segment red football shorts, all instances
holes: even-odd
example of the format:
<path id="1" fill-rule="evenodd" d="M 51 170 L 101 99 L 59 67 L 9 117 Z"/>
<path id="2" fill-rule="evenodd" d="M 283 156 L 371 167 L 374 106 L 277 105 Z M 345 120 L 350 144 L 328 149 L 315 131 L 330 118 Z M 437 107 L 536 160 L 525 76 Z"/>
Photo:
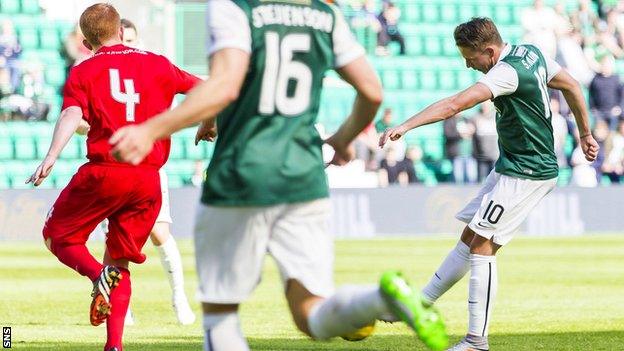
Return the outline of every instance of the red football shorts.
<path id="1" fill-rule="evenodd" d="M 107 218 L 109 219 L 109 230 L 106 240 L 106 246 L 111 259 L 127 259 L 132 262 L 141 263 L 147 258 L 141 251 L 157 218 L 161 205 L 161 194 L 158 170 L 150 167 L 136 167 L 128 165 L 118 165 L 87 163 L 80 168 L 60 194 L 50 211 L 43 230 L 44 239 L 51 239 L 53 248 L 58 245 L 62 246 L 80 244 L 85 244 L 90 234 L 100 222 Z"/>

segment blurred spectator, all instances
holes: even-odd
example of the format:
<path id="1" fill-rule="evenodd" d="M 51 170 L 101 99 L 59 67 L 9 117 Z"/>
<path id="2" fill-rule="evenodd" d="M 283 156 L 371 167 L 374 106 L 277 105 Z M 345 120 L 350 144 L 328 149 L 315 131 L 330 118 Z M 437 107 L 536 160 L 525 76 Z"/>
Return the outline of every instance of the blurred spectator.
<path id="1" fill-rule="evenodd" d="M 60 53 L 61 57 L 65 60 L 66 72 L 66 76 L 68 75 L 71 68 L 76 65 L 80 63 L 92 55 L 91 51 L 83 44 L 84 37 L 79 26 L 80 25 L 76 25 L 73 31 L 69 33 L 65 40 L 64 44 L 60 49 Z"/>
<path id="2" fill-rule="evenodd" d="M 19 57 L 21 53 L 22 49 L 19 43 L 11 20 L 6 19 L 1 23 L 0 42 L 0 69 L 7 69 L 9 76 L 9 87 L 11 93 L 15 92 L 19 87 L 21 77 Z"/>
<path id="3" fill-rule="evenodd" d="M 393 147 L 387 147 L 385 157 L 381 162 L 378 172 L 379 180 L 379 186 L 384 187 L 393 184 L 399 184 L 403 186 L 408 184 L 417 182 L 417 180 L 414 165 L 414 159 L 418 159 L 422 158 L 422 150 L 419 154 L 417 149 L 411 148 L 411 155 L 409 152 L 403 160 L 398 161 L 397 152 Z"/>
<path id="4" fill-rule="evenodd" d="M 453 167 L 453 174 L 455 183 L 475 183 L 477 180 L 477 164 L 475 160 L 472 156 L 472 137 L 475 132 L 475 128 L 473 124 L 467 123 L 463 117 L 459 116 L 446 119 L 443 123 L 445 142 L 445 149 L 446 157 L 451 160 Z"/>
<path id="5" fill-rule="evenodd" d="M 554 97 L 550 99 L 550 104 L 552 115 L 551 123 L 553 128 L 554 146 L 554 150 L 557 158 L 558 168 L 568 168 L 568 162 L 567 157 L 565 150 L 568 134 L 568 126 L 566 118 L 560 114 L 559 101 Z"/>
<path id="6" fill-rule="evenodd" d="M 399 43 L 400 47 L 400 55 L 405 55 L 406 51 L 404 38 L 401 34 L 398 27 L 398 22 L 401 15 L 400 9 L 392 2 L 385 2 L 384 7 L 378 18 L 382 29 L 378 33 L 378 54 L 388 54 L 387 46 L 390 42 L 395 41 Z"/>
<path id="7" fill-rule="evenodd" d="M 624 173 L 624 120 L 618 124 L 617 131 L 611 132 L 611 136 L 605 143 L 605 159 L 602 168 L 603 173 L 608 176 L 612 183 L 620 183 L 621 178 Z"/>
<path id="8" fill-rule="evenodd" d="M 607 33 L 612 36 L 616 45 L 621 49 L 624 44 L 624 23 L 619 20 L 620 13 L 614 9 L 608 11 L 606 17 L 606 21 Z"/>
<path id="9" fill-rule="evenodd" d="M 597 19 L 596 14 L 592 11 L 591 7 L 590 0 L 579 0 L 578 9 L 571 14 L 570 18 L 573 26 L 584 38 L 588 38 L 594 36 L 594 25 Z"/>
<path id="10" fill-rule="evenodd" d="M 202 184 L 205 179 L 205 169 L 204 164 L 202 160 L 196 160 L 194 163 L 194 172 L 190 179 L 190 185 L 192 185 L 196 187 L 201 187 Z"/>
<path id="11" fill-rule="evenodd" d="M 573 29 L 573 27 L 569 17 L 566 11 L 564 2 L 560 0 L 554 4 L 553 9 L 555 13 L 555 21 L 554 28 L 557 38 L 568 35 Z"/>
<path id="12" fill-rule="evenodd" d="M 372 123 L 371 123 L 358 135 L 354 141 L 354 145 L 356 156 L 356 158 L 364 161 L 366 171 L 372 171 L 377 170 L 377 153 L 379 149 L 378 143 L 379 141 L 378 135 Z"/>
<path id="13" fill-rule="evenodd" d="M 606 146 L 604 145 L 611 142 L 607 142 L 611 136 L 608 124 L 602 120 L 597 120 L 592 133 L 594 137 L 600 148 L 596 160 L 592 164 L 593 168 L 595 169 L 597 182 L 600 183 L 603 174 L 602 169 L 604 163 L 605 157 L 605 152 Z"/>
<path id="14" fill-rule="evenodd" d="M 608 24 L 604 21 L 598 21 L 596 25 L 596 43 L 598 47 L 596 49 L 596 54 L 599 58 L 596 59 L 600 60 L 604 54 L 601 49 L 605 50 L 609 53 L 617 58 L 624 58 L 624 51 L 618 42 L 616 38 L 615 33 L 610 33 Z"/>
<path id="15" fill-rule="evenodd" d="M 354 28 L 358 28 L 365 27 L 370 28 L 374 33 L 378 33 L 381 29 L 381 25 L 379 21 L 378 17 L 375 11 L 375 0 L 367 0 L 359 4 L 351 3 L 351 7 L 354 11 L 354 14 L 351 20 L 351 24 Z"/>
<path id="16" fill-rule="evenodd" d="M 614 60 L 612 56 L 606 55 L 601 61 L 601 71 L 595 75 L 590 84 L 589 89 L 589 103 L 591 111 L 596 118 L 607 121 L 611 130 L 615 129 L 622 114 L 622 108 L 624 101 L 624 88 L 620 82 L 620 78 L 614 71 Z"/>
<path id="17" fill-rule="evenodd" d="M 493 105 L 489 100 L 480 105 L 480 112 L 471 119 L 471 123 L 474 125 L 473 148 L 473 156 L 477 163 L 477 173 L 479 182 L 485 179 L 489 173 L 494 167 L 495 163 L 499 156 L 498 139 L 496 128 L 496 112 Z"/>
<path id="18" fill-rule="evenodd" d="M 375 123 L 375 129 L 378 133 L 382 133 L 387 129 L 393 127 L 394 127 L 393 118 L 393 112 L 392 108 L 389 108 L 389 107 L 384 109 L 383 114 L 381 119 Z"/>
<path id="19" fill-rule="evenodd" d="M 559 35 L 558 44 L 560 59 L 567 70 L 577 81 L 584 86 L 588 86 L 593 78 L 596 66 L 592 66 L 588 60 L 582 46 L 584 43 L 584 39 L 578 30 L 570 30 L 569 32 Z M 594 58 L 590 62 L 595 63 Z"/>
<path id="20" fill-rule="evenodd" d="M 547 56 L 555 58 L 557 50 L 557 41 L 555 31 L 558 22 L 558 16 L 552 8 L 545 6 L 543 0 L 535 0 L 532 7 L 524 9 L 521 16 L 521 20 L 522 26 L 525 32 L 524 37 L 524 41 L 535 45 L 541 49 Z"/>
<path id="21" fill-rule="evenodd" d="M 579 146 L 574 149 L 571 160 L 572 170 L 572 175 L 571 184 L 581 187 L 596 187 L 598 183 L 595 170 L 592 166 L 590 162 L 586 160 L 580 146 Z"/>
<path id="22" fill-rule="evenodd" d="M 134 48 L 140 48 L 141 44 L 138 38 L 138 33 L 135 25 L 129 19 L 121 18 L 121 25 L 123 29 L 123 45 Z"/>

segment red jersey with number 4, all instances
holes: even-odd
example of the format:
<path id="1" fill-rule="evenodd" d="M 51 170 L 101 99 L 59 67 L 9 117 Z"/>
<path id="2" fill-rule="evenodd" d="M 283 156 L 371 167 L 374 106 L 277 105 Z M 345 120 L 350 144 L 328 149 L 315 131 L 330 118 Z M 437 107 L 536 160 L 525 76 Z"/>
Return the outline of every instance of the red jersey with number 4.
<path id="1" fill-rule="evenodd" d="M 113 46 L 100 48 L 93 56 L 73 68 L 70 73 L 64 91 L 63 109 L 76 105 L 82 109 L 83 117 L 91 126 L 87 138 L 87 157 L 91 162 L 106 163 L 117 163 L 110 151 L 109 139 L 115 131 L 126 125 L 142 122 L 170 108 L 174 97 L 178 93 L 185 93 L 201 80 L 197 77 L 178 68 L 163 56 L 119 44 Z M 141 164 L 160 168 L 167 160 L 170 148 L 170 139 L 165 139 L 155 143 L 152 151 Z"/>

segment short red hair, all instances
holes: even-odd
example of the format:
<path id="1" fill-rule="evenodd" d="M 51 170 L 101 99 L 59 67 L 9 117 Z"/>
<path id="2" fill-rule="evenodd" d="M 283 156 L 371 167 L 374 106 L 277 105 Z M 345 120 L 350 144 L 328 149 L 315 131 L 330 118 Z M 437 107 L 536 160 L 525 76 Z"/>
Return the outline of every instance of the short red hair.
<path id="1" fill-rule="evenodd" d="M 113 38 L 119 34 L 121 26 L 121 21 L 120 16 L 116 9 L 111 5 L 106 3 L 98 3 L 87 8 L 82 14 L 79 21 L 80 27 L 85 38 L 92 46 L 98 46 L 107 40 Z"/>

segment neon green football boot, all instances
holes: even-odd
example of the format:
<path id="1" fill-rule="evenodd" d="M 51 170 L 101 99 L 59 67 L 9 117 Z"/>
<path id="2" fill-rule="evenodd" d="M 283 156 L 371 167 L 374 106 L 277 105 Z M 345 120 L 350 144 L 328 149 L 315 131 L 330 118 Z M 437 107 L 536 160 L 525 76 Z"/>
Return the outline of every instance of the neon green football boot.
<path id="1" fill-rule="evenodd" d="M 448 345 L 448 336 L 445 330 L 444 323 L 438 311 L 432 307 L 426 307 L 423 302 L 420 292 L 409 285 L 400 272 L 396 271 L 386 271 L 382 276 L 380 280 L 380 290 L 385 300 L 388 304 L 392 312 L 414 330 L 423 343 L 433 350 L 437 351 L 446 349 Z"/>

